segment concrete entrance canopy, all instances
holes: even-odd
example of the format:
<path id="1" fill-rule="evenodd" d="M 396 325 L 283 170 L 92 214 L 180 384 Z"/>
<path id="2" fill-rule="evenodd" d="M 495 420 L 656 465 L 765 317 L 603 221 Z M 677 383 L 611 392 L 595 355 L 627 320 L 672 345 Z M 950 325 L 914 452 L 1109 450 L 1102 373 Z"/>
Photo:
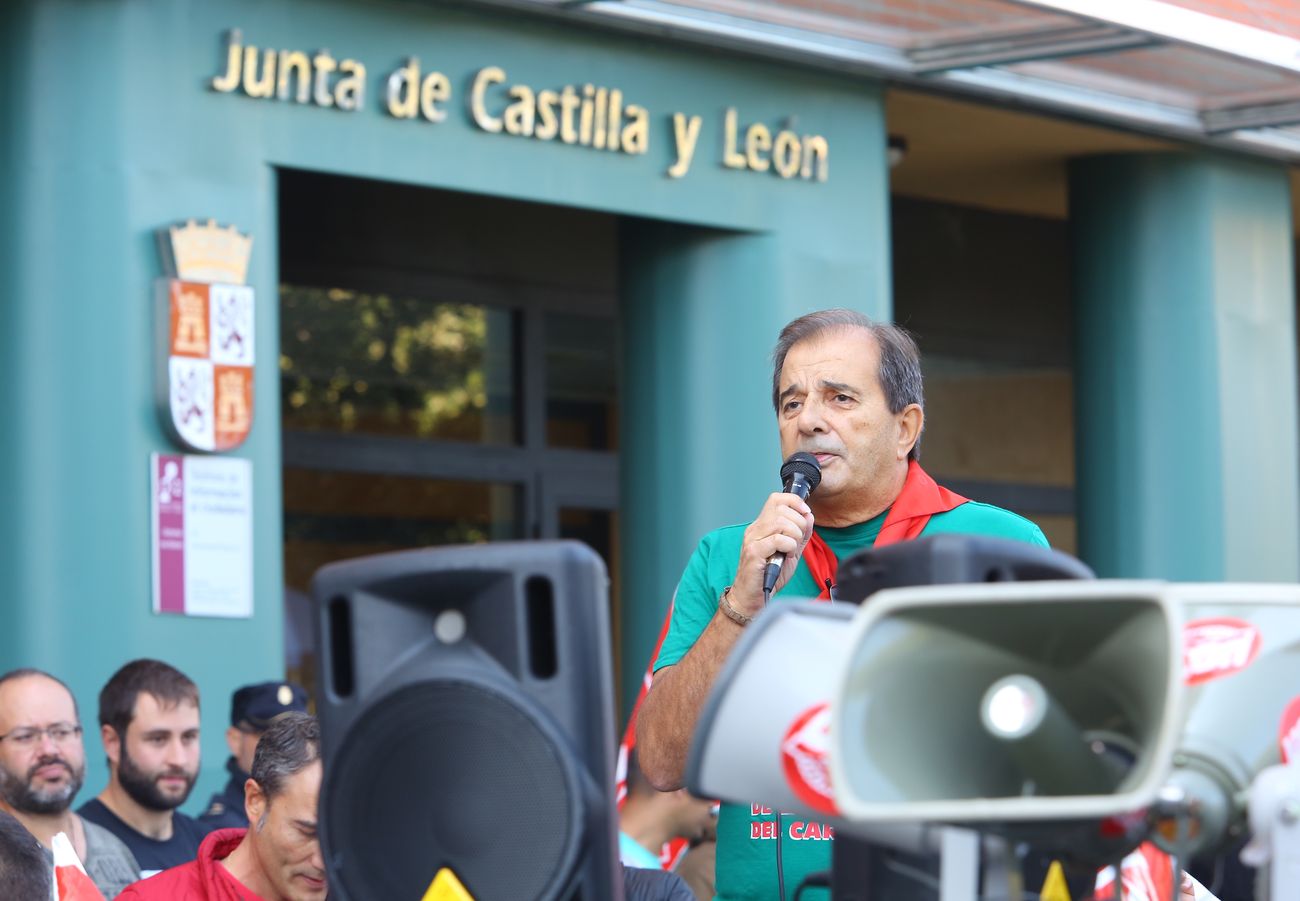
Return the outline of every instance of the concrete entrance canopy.
<path id="1" fill-rule="evenodd" d="M 1300 18 L 1247 5 L 1200 0 L 876 0 L 834 4 L 800 0 L 492 0 L 628 28 L 669 33 L 677 37 L 836 69 L 884 76 L 896 83 L 1005 101 L 1158 134 L 1290 160 L 1300 159 Z"/>

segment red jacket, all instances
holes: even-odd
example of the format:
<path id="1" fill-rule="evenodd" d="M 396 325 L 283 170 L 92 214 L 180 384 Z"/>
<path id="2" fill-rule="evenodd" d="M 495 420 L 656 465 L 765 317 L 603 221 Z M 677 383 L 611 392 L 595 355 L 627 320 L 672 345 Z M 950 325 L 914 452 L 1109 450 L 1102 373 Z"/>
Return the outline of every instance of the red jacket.
<path id="1" fill-rule="evenodd" d="M 247 830 L 242 827 L 213 831 L 202 842 L 195 860 L 169 869 L 129 886 L 117 896 L 117 901 L 264 901 L 237 881 L 218 861 L 228 857 L 241 842 Z"/>

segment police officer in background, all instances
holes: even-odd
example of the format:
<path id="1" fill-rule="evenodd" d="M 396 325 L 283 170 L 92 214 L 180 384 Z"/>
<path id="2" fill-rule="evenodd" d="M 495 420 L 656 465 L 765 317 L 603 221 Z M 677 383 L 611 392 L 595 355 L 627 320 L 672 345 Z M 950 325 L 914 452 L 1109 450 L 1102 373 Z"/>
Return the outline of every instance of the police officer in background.
<path id="1" fill-rule="evenodd" d="M 230 778 L 223 790 L 213 795 L 207 809 L 198 819 L 209 828 L 244 828 L 249 825 L 245 810 L 245 784 L 249 777 L 258 740 L 275 718 L 287 712 L 307 712 L 307 696 L 304 688 L 285 682 L 267 682 L 241 687 L 233 693 L 231 709 L 231 725 L 225 733 L 231 755 L 226 765 Z"/>

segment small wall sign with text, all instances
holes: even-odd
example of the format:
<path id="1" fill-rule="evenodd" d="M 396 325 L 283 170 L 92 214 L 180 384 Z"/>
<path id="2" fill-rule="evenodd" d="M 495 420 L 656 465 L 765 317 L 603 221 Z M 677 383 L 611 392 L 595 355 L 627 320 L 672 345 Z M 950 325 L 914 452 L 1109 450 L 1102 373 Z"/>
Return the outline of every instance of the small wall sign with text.
<path id="1" fill-rule="evenodd" d="M 153 612 L 198 616 L 251 617 L 253 612 L 252 575 L 252 464 L 241 458 L 154 453 L 150 459 Z"/>

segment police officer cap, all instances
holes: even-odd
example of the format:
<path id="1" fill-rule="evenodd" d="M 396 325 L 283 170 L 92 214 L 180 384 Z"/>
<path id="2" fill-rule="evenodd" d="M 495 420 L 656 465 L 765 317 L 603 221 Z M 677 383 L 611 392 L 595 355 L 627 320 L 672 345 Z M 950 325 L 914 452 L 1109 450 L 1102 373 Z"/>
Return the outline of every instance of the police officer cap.
<path id="1" fill-rule="evenodd" d="M 257 731 L 264 731 L 275 717 L 287 712 L 307 712 L 307 695 L 302 687 L 286 682 L 268 682 L 240 687 L 232 696 L 231 724 L 236 727 L 250 727 Z"/>

